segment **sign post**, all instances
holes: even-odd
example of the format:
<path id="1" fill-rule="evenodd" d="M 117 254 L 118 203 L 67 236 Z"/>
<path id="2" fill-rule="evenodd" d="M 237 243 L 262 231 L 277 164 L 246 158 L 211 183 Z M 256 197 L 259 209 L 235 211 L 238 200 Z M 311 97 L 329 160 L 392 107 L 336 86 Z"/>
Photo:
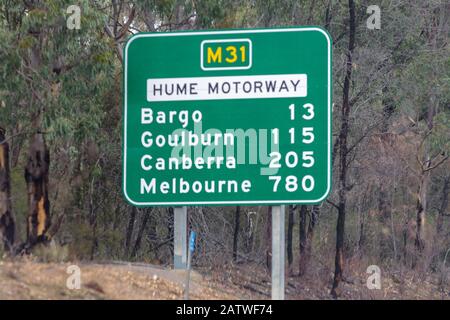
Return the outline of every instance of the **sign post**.
<path id="1" fill-rule="evenodd" d="M 186 269 L 187 265 L 187 206 L 181 207 L 175 207 L 174 210 L 174 269 Z"/>
<path id="2" fill-rule="evenodd" d="M 272 300 L 284 300 L 285 286 L 285 206 L 284 205 L 280 206 L 273 206 L 272 209 Z"/>
<path id="3" fill-rule="evenodd" d="M 124 48 L 123 194 L 129 203 L 138 206 L 168 206 L 179 207 L 175 212 L 175 268 L 186 268 L 186 206 L 261 205 L 274 205 L 273 225 L 274 244 L 274 277 L 284 277 L 284 261 L 284 229 L 282 204 L 318 204 L 327 197 L 331 186 L 331 56 L 331 39 L 326 31 L 318 27 L 293 27 L 285 28 L 155 33 L 139 33 L 130 38 Z M 274 298 L 283 298 L 280 288 Z"/>

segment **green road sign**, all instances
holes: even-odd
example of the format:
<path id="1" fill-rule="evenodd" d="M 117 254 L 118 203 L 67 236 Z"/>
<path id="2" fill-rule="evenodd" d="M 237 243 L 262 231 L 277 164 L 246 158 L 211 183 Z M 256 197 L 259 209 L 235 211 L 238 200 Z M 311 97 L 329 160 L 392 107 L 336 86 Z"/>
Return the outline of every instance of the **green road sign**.
<path id="1" fill-rule="evenodd" d="M 323 201 L 331 188 L 331 39 L 325 30 L 316 27 L 236 30 L 137 34 L 130 38 L 124 49 L 124 125 L 123 148 L 123 190 L 127 201 L 138 206 L 233 205 L 316 203 Z"/>

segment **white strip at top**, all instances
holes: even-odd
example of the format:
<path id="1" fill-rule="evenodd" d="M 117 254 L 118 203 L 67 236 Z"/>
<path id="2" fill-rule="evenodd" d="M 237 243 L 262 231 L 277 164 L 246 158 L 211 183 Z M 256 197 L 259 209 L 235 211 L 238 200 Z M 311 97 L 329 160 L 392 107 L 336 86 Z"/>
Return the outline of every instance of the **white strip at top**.
<path id="1" fill-rule="evenodd" d="M 147 99 L 149 102 L 162 101 L 181 101 L 204 100 L 243 99 L 268 98 L 307 97 L 307 74 L 285 74 L 283 75 L 266 75 L 244 76 L 204 77 L 176 78 L 147 79 Z"/>

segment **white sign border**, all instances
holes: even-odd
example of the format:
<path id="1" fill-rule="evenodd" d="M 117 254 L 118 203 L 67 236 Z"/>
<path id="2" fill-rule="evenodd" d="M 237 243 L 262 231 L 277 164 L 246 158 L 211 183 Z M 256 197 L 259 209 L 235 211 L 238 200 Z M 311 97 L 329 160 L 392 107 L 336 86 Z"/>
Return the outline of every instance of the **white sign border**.
<path id="1" fill-rule="evenodd" d="M 189 32 L 153 33 L 147 33 L 137 34 L 131 37 L 127 42 L 124 51 L 124 73 L 123 77 L 124 85 L 124 98 L 123 145 L 123 165 L 122 192 L 129 203 L 138 206 L 177 206 L 200 205 L 245 205 L 264 204 L 271 205 L 287 203 L 294 204 L 314 204 L 322 202 L 328 195 L 331 189 L 331 104 L 331 49 L 331 40 L 327 32 L 323 29 L 316 27 L 306 27 L 304 28 L 277 28 L 271 29 L 237 30 L 198 32 L 199 31 Z M 206 35 L 225 34 L 258 33 L 283 32 L 302 32 L 304 31 L 317 31 L 323 34 L 327 41 L 328 46 L 327 50 L 328 54 L 328 81 L 327 85 L 328 89 L 327 95 L 328 107 L 328 129 L 327 178 L 327 188 L 323 196 L 318 199 L 312 200 L 270 200 L 240 201 L 209 201 L 187 202 L 137 202 L 132 200 L 128 195 L 126 189 L 126 183 L 127 129 L 127 88 L 128 48 L 133 41 L 139 38 L 148 37 Z"/>

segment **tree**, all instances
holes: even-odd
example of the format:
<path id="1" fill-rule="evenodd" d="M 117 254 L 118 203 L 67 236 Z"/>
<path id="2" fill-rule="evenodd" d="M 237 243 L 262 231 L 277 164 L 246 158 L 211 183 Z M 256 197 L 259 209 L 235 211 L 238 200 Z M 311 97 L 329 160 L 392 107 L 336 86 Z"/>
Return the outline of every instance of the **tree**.
<path id="1" fill-rule="evenodd" d="M 299 252 L 300 256 L 299 263 L 299 275 L 301 276 L 305 274 L 307 261 L 306 257 L 307 235 L 307 218 L 308 210 L 307 206 L 303 205 L 301 207 L 300 205 L 299 216 Z"/>
<path id="2" fill-rule="evenodd" d="M 13 250 L 15 234 L 15 223 L 11 205 L 11 192 L 10 177 L 9 154 L 9 145 L 6 140 L 4 128 L 0 128 L 0 234 L 4 247 L 5 251 L 12 252 Z"/>
<path id="3" fill-rule="evenodd" d="M 43 134 L 38 132 L 31 143 L 28 155 L 28 160 L 25 169 L 25 179 L 27 184 L 28 204 L 27 237 L 26 246 L 31 247 L 40 242 L 46 242 L 48 239 L 47 232 L 50 226 L 50 208 L 48 188 L 48 180 L 50 160 L 48 151 Z"/>
<path id="4" fill-rule="evenodd" d="M 234 218 L 234 223 L 233 242 L 233 261 L 236 262 L 237 260 L 238 252 L 237 254 L 238 248 L 238 242 L 240 227 L 240 206 L 237 206 L 236 209 Z"/>
<path id="5" fill-rule="evenodd" d="M 136 207 L 132 206 L 129 211 L 129 215 L 130 215 L 125 238 L 125 248 L 124 253 L 125 251 L 125 257 L 129 257 L 130 256 L 131 242 L 135 223 L 136 219 L 137 209 Z"/>
<path id="6" fill-rule="evenodd" d="M 347 141 L 349 133 L 349 117 L 351 105 L 350 102 L 350 91 L 353 63 L 352 65 L 353 54 L 355 47 L 356 24 L 355 17 L 355 4 L 353 0 L 348 0 L 349 18 L 349 36 L 346 66 L 346 71 L 343 90 L 343 100 L 341 108 L 340 117 L 341 124 L 339 134 L 339 160 L 338 173 L 339 177 L 338 196 L 339 200 L 338 205 L 338 217 L 336 231 L 336 244 L 335 267 L 334 277 L 331 294 L 335 299 L 338 295 L 337 290 L 343 276 L 344 253 L 345 223 L 348 187 L 347 183 L 348 155 L 348 146 Z"/>
<path id="7" fill-rule="evenodd" d="M 450 215 L 448 212 L 447 214 L 447 209 L 449 201 L 450 187 L 450 175 L 448 175 L 443 178 L 443 183 L 441 201 L 438 212 L 438 217 L 436 223 L 436 232 L 438 236 L 442 234 L 443 229 L 444 217 Z"/>
<path id="8" fill-rule="evenodd" d="M 66 21 L 61 13 L 67 10 L 67 1 L 58 0 L 53 2 L 39 1 L 27 1 L 11 3 L 7 1 L 0 1 L 0 22 L 2 26 L 0 38 L 5 44 L 0 50 L 3 63 L 1 67 L 2 74 L 10 74 L 8 81 L 2 81 L 0 85 L 0 99 L 3 106 L 0 111 L 2 120 L 7 119 L 7 127 L 21 128 L 15 135 L 21 135 L 29 139 L 29 151 L 24 164 L 27 190 L 22 190 L 28 199 L 27 237 L 26 247 L 31 247 L 40 242 L 44 242 L 49 239 L 50 215 L 50 203 L 49 190 L 52 168 L 49 162 L 50 154 L 61 148 L 68 147 L 70 154 L 80 153 L 86 137 L 92 134 L 102 121 L 104 116 L 102 109 L 104 92 L 108 90 L 112 79 L 111 56 L 108 50 L 108 43 L 105 37 L 101 37 L 101 29 L 97 27 L 103 23 L 103 17 L 89 6 L 88 0 L 80 2 L 85 25 L 79 30 L 69 30 L 66 26 Z M 16 92 L 29 92 L 28 96 L 15 94 Z M 60 158 L 53 158 L 57 163 Z M 48 141 L 52 147 L 48 148 Z M 75 163 L 69 162 L 71 166 Z"/>
<path id="9" fill-rule="evenodd" d="M 299 271 L 299 275 L 302 276 L 306 274 L 310 261 L 312 253 L 313 247 L 313 241 L 315 228 L 317 224 L 318 218 L 320 211 L 320 207 L 316 205 L 309 208 L 305 206 L 301 206 L 300 212 L 299 235 L 300 252 Z"/>
<path id="10" fill-rule="evenodd" d="M 448 108 L 449 95 L 448 82 L 441 76 L 441 70 L 448 70 L 448 57 L 445 53 L 448 49 L 449 3 L 437 3 L 431 5 L 427 14 L 424 18 L 424 22 L 421 26 L 421 40 L 425 49 L 418 53 L 417 57 L 403 70 L 402 99 L 407 113 L 412 121 L 418 141 L 417 152 L 414 160 L 418 166 L 414 171 L 418 181 L 416 192 L 416 229 L 415 246 L 419 254 L 423 253 L 427 246 L 426 224 L 427 212 L 429 208 L 429 191 L 432 171 L 442 165 L 449 158 L 450 148 L 450 114 Z"/>

